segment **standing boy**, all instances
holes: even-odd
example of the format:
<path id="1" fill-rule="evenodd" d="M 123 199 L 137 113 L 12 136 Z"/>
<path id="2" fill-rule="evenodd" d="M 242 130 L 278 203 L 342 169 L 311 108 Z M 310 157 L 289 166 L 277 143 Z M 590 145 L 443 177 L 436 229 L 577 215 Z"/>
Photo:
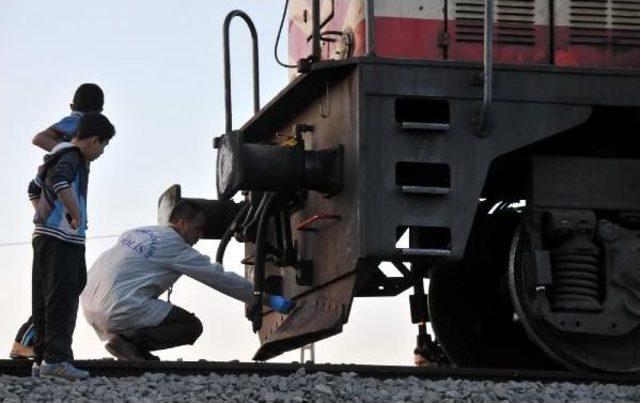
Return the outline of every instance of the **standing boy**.
<path id="1" fill-rule="evenodd" d="M 32 140 L 33 144 L 48 152 L 61 142 L 69 142 L 75 136 L 78 123 L 83 114 L 89 112 L 102 112 L 104 103 L 104 94 L 101 88 L 97 84 L 89 83 L 83 83 L 76 90 L 71 105 L 70 103 L 71 114 L 43 131 L 36 134 Z M 21 326 L 15 338 L 10 354 L 10 358 L 18 359 L 23 358 L 33 358 L 33 351 L 34 331 L 32 318 L 30 317 L 27 322 Z"/>
<path id="2" fill-rule="evenodd" d="M 35 356 L 34 371 L 41 375 L 73 379 L 81 379 L 89 376 L 88 372 L 75 368 L 71 363 L 73 356 L 71 348 L 73 331 L 75 327 L 79 296 L 86 282 L 85 250 L 84 245 L 87 219 L 86 204 L 89 163 L 101 156 L 106 146 L 115 133 L 115 129 L 106 117 L 96 112 L 84 113 L 78 124 L 76 135 L 69 143 L 61 144 L 45 157 L 45 163 L 39 167 L 37 176 L 29 185 L 29 197 L 36 208 L 33 241 L 34 255 L 32 277 L 32 314 L 35 331 Z"/>

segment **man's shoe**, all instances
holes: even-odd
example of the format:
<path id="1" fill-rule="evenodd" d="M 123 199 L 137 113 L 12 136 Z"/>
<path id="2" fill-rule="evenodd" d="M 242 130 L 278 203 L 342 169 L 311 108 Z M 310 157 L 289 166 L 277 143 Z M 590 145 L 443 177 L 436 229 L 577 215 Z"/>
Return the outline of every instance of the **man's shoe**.
<path id="1" fill-rule="evenodd" d="M 113 335 L 105 345 L 106 350 L 115 357 L 119 360 L 145 360 L 145 358 L 134 344 L 127 341 L 119 335 Z"/>
<path id="2" fill-rule="evenodd" d="M 32 365 L 31 372 L 31 377 L 40 377 L 41 370 L 41 366 L 36 362 L 35 361 Z"/>
<path id="3" fill-rule="evenodd" d="M 140 353 L 144 358 L 145 360 L 150 361 L 160 361 L 160 358 L 157 356 L 152 354 L 148 351 L 140 351 Z"/>
<path id="4" fill-rule="evenodd" d="M 40 367 L 40 376 L 43 377 L 56 378 L 60 378 L 70 380 L 76 380 L 88 378 L 90 375 L 88 371 L 83 370 L 76 368 L 69 362 L 52 363 L 50 364 L 43 361 Z"/>
<path id="5" fill-rule="evenodd" d="M 33 347 L 24 345 L 19 342 L 14 341 L 9 357 L 12 359 L 27 359 L 34 358 L 34 354 Z"/>

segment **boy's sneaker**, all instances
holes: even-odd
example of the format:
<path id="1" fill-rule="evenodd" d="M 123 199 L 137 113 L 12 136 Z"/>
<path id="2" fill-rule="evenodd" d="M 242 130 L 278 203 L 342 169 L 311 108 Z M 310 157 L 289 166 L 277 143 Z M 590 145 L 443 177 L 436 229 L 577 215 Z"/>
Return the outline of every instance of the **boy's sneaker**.
<path id="1" fill-rule="evenodd" d="M 36 362 L 35 361 L 32 365 L 31 372 L 31 377 L 40 377 L 41 366 Z"/>
<path id="2" fill-rule="evenodd" d="M 9 355 L 11 359 L 25 359 L 34 358 L 34 354 L 33 347 L 24 345 L 19 342 L 14 341 L 12 348 Z"/>
<path id="3" fill-rule="evenodd" d="M 55 377 L 70 380 L 84 379 L 89 377 L 90 375 L 88 371 L 82 370 L 74 367 L 71 363 L 67 361 L 58 363 L 47 363 L 43 361 L 40 367 L 40 376 L 45 377 Z"/>

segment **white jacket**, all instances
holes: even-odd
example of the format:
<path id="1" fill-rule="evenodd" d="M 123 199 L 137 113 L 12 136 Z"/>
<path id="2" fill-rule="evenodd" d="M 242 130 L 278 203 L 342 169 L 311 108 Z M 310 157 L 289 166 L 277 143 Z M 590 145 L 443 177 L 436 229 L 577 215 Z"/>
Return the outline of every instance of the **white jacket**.
<path id="1" fill-rule="evenodd" d="M 129 330 L 158 325 L 168 314 L 172 307 L 170 303 L 157 298 L 172 286 L 181 275 L 186 275 L 240 301 L 248 302 L 252 300 L 253 285 L 248 279 L 231 272 L 225 272 L 221 264 L 211 262 L 209 257 L 200 253 L 185 242 L 181 236 L 170 226 L 150 226 L 133 229 L 121 235 L 116 245 L 101 254 L 88 272 L 86 285 L 80 298 L 85 317 L 94 328 L 102 340 L 108 339 L 109 335 Z"/>

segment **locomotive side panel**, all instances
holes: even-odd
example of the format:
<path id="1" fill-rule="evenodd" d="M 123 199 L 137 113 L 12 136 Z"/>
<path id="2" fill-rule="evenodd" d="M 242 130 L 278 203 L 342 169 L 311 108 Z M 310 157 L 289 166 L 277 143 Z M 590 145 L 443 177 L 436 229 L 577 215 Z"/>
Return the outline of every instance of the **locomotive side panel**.
<path id="1" fill-rule="evenodd" d="M 567 1 L 531 0 L 494 0 L 494 60 L 499 63 L 516 64 L 554 64 L 559 66 L 632 68 L 640 67 L 640 0 Z M 374 32 L 375 54 L 380 57 L 391 58 L 431 60 L 482 61 L 485 0 L 375 0 L 374 5 Z M 366 54 L 366 0 L 322 0 L 321 5 L 323 26 L 321 31 L 327 33 L 322 44 L 322 59 L 327 60 L 362 56 Z M 293 64 L 309 55 L 311 50 L 311 0 L 292 0 L 289 16 L 289 62 Z"/>

